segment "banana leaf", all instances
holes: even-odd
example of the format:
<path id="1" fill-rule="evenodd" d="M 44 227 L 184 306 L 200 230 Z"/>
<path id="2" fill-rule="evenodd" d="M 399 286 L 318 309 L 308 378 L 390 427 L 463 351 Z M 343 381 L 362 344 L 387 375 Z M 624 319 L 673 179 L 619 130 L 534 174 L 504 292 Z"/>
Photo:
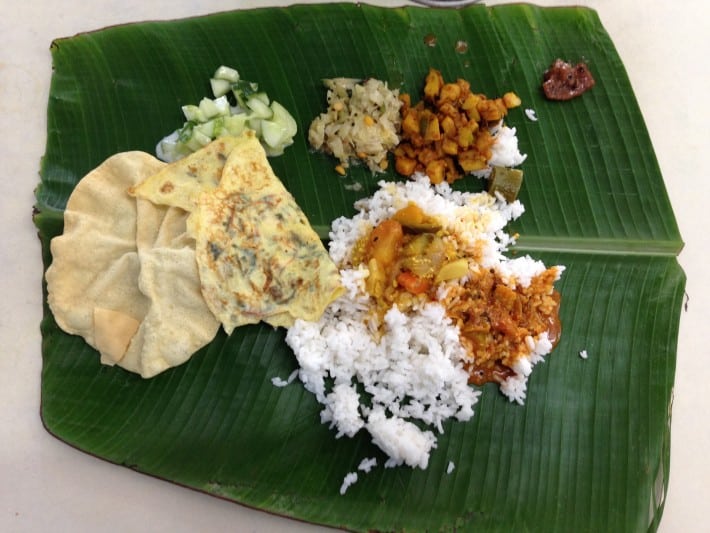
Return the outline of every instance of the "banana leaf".
<path id="1" fill-rule="evenodd" d="M 62 333 L 45 303 L 43 322 L 41 416 L 48 431 L 72 446 L 131 469 L 279 515 L 352 530 L 599 531 L 655 531 L 661 518 L 669 474 L 670 419 L 679 318 L 686 280 L 676 258 L 683 245 L 647 131 L 622 62 L 595 12 L 584 8 L 541 8 L 530 5 L 476 6 L 454 10 L 411 7 L 389 9 L 357 4 L 330 4 L 234 11 L 185 20 L 128 24 L 55 40 L 52 44 L 53 69 L 48 107 L 48 135 L 34 217 L 42 242 L 45 268 L 52 262 L 48 241 L 63 230 L 62 211 L 76 181 L 114 152 L 153 149 L 158 139 L 182 124 L 180 106 L 209 95 L 208 78 L 220 63 L 233 66 L 293 112 L 301 130 L 298 139 L 271 165 L 322 234 L 336 216 L 353 214 L 353 201 L 374 191 L 379 179 L 400 179 L 392 172 L 376 177 L 360 167 L 339 178 L 330 156 L 310 151 L 304 133 L 325 102 L 322 77 L 375 77 L 416 96 L 430 66 L 440 69 L 447 80 L 466 78 L 476 91 L 495 97 L 513 89 L 524 101 L 506 120 L 517 129 L 521 149 L 528 154 L 521 197 L 527 212 L 508 229 L 521 235 L 513 254 L 528 253 L 550 264 L 567 265 L 561 282 L 563 337 L 554 352 L 532 374 L 525 406 L 511 404 L 491 385 L 486 385 L 471 421 L 446 423 L 427 470 L 378 467 L 340 495 L 342 479 L 365 457 L 385 458 L 364 434 L 341 440 L 319 420 L 319 406 L 297 381 L 283 388 L 273 387 L 271 377 L 287 377 L 297 365 L 284 340 L 284 331 L 258 325 L 239 328 L 230 336 L 221 333 L 187 363 L 149 380 L 99 363 L 99 355 L 80 338 Z M 598 82 L 592 90 L 569 102 L 548 102 L 540 91 L 541 75 L 555 57 L 587 61 Z M 466 190 L 482 190 L 482 182 L 472 178 L 456 184 Z M 524 108 L 536 110 L 538 122 L 525 117 Z"/>

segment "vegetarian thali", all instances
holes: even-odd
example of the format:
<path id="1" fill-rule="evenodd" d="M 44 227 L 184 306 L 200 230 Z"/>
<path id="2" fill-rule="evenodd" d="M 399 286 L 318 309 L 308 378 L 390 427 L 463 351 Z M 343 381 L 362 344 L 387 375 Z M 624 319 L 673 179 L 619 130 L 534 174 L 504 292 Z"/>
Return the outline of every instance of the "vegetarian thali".
<path id="1" fill-rule="evenodd" d="M 181 124 L 180 107 L 208 93 L 205 81 L 218 65 L 235 65 L 291 112 L 300 131 L 291 145 L 268 162 L 319 235 L 326 237 L 332 220 L 355 215 L 355 201 L 374 195 L 380 179 L 402 180 L 390 167 L 375 175 L 363 165 L 338 173 L 332 156 L 311 149 L 305 134 L 311 120 L 322 111 L 325 90 L 321 80 L 341 76 L 383 79 L 404 92 L 416 93 L 431 66 L 452 78 L 465 78 L 487 95 L 515 91 L 523 106 L 510 109 L 505 121 L 516 129 L 526 175 L 519 196 L 526 209 L 506 230 L 520 236 L 507 252 L 513 258 L 528 254 L 566 270 L 555 285 L 562 296 L 560 319 L 564 332 L 555 350 L 531 375 L 524 406 L 509 402 L 493 383 L 483 385 L 471 419 L 444 421 L 425 468 L 383 467 L 386 457 L 364 432 L 340 439 L 322 420 L 321 406 L 299 381 L 286 380 L 299 367 L 283 330 L 259 322 L 220 332 L 190 360 L 148 379 L 100 363 L 97 353 L 79 337 L 61 332 L 48 305 L 43 323 L 42 419 L 50 432 L 82 450 L 142 472 L 285 516 L 356 530 L 509 529 L 522 526 L 564 530 L 655 527 L 661 516 L 668 475 L 669 417 L 678 322 L 684 277 L 675 257 L 682 243 L 645 128 L 622 64 L 594 12 L 580 8 L 546 9 L 523 5 L 442 10 L 418 8 L 384 9 L 365 5 L 339 4 L 237 11 L 189 20 L 119 26 L 54 42 L 54 69 L 48 114 L 48 139 L 35 218 L 44 246 L 45 267 L 52 263 L 49 240 L 63 232 L 63 210 L 79 179 L 115 153 L 137 150 L 153 152 L 157 141 Z M 541 91 L 542 73 L 556 57 L 587 61 L 597 81 L 593 89 L 570 102 L 549 102 Z M 379 457 L 378 463 L 343 492 L 344 479 L 364 458 Z M 457 191 L 482 192 L 485 182 L 468 176 L 452 185 Z"/>

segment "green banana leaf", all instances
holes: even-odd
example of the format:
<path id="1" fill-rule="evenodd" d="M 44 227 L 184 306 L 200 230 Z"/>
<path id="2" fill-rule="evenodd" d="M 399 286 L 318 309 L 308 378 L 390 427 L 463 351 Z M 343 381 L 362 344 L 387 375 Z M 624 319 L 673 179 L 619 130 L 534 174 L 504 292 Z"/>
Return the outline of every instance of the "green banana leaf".
<path id="1" fill-rule="evenodd" d="M 272 385 L 271 377 L 287 377 L 297 366 L 282 331 L 259 325 L 240 328 L 228 337 L 222 333 L 187 363 L 149 380 L 100 364 L 98 354 L 81 339 L 61 332 L 46 305 L 43 322 L 41 416 L 48 431 L 74 447 L 132 469 L 283 516 L 354 530 L 597 531 L 654 531 L 660 520 L 669 477 L 670 416 L 679 319 L 686 279 L 677 261 L 682 242 L 644 122 L 620 58 L 594 11 L 582 8 L 539 8 L 531 5 L 477 6 L 454 10 L 413 7 L 389 9 L 351 3 L 235 11 L 186 20 L 125 25 L 56 40 L 51 47 L 54 65 L 48 108 L 48 137 L 34 219 L 42 240 L 44 268 L 50 264 L 49 240 L 63 230 L 62 210 L 73 187 L 84 174 L 115 152 L 138 149 L 153 152 L 157 140 L 183 123 L 179 107 L 209 95 L 208 78 L 220 63 L 233 66 L 293 112 L 301 130 L 295 144 L 271 164 L 322 235 L 336 216 L 353 214 L 353 201 L 374 191 L 378 178 L 357 167 L 345 179 L 334 174 L 334 160 L 309 150 L 304 133 L 326 101 L 320 78 L 337 76 L 376 77 L 416 95 L 430 66 L 440 69 L 447 80 L 463 76 L 478 91 L 494 97 L 512 89 L 521 96 L 524 106 L 509 113 L 508 124 L 517 128 L 521 150 L 528 154 L 521 197 L 527 212 L 509 229 L 522 235 L 515 251 L 568 267 L 561 280 L 563 336 L 557 348 L 532 374 L 525 406 L 510 403 L 491 385 L 485 386 L 474 417 L 468 423 L 447 423 L 427 470 L 377 467 L 340 496 L 342 479 L 365 457 L 385 458 L 364 434 L 341 440 L 319 420 L 319 406 L 297 381 L 282 389 Z M 573 102 L 547 102 L 540 92 L 541 74 L 554 58 L 588 61 L 598 85 Z M 470 178 L 456 187 L 480 191 L 482 183 Z M 535 109 L 539 121 L 527 119 L 523 108 Z M 425 44 L 426 35 L 436 36 L 435 47 Z"/>

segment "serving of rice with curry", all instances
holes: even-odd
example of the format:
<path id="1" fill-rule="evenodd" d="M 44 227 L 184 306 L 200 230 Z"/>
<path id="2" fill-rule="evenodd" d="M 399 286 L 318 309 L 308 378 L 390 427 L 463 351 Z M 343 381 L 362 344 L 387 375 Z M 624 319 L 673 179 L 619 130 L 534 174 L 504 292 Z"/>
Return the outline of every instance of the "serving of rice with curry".
<path id="1" fill-rule="evenodd" d="M 559 335 L 559 296 L 553 286 L 565 268 L 561 266 L 548 267 L 526 255 L 511 260 L 503 254 L 515 240 L 504 231 L 506 225 L 525 211 L 520 201 L 510 203 L 485 193 L 459 193 L 445 183 L 432 187 L 426 175 L 404 183 L 382 182 L 374 196 L 357 202 L 358 213 L 352 218 L 338 218 L 331 227 L 329 253 L 339 268 L 346 293 L 329 306 L 318 322 L 297 321 L 285 337 L 299 360 L 301 381 L 323 406 L 320 420 L 333 426 L 338 436 L 353 436 L 364 428 L 388 457 L 386 466 L 427 467 L 429 456 L 446 419 L 469 420 L 480 392 L 470 385 L 497 382 L 503 395 L 520 404 L 524 402 L 528 378 L 534 366 L 551 351 Z"/>

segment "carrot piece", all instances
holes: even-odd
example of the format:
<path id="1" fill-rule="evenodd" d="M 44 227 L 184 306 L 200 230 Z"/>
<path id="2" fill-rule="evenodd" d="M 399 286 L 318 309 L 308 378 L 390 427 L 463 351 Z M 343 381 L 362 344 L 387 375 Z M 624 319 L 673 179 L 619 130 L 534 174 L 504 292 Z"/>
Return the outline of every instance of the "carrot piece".
<path id="1" fill-rule="evenodd" d="M 426 279 L 416 275 L 408 271 L 404 271 L 397 275 L 396 282 L 411 294 L 424 294 L 430 289 L 430 282 Z"/>

